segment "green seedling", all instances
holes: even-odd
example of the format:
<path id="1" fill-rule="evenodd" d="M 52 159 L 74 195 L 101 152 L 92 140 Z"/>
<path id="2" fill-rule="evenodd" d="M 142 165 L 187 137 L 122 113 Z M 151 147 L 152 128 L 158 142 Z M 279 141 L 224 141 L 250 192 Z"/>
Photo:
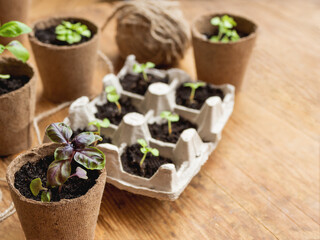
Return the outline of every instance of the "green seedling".
<path id="1" fill-rule="evenodd" d="M 171 123 L 174 122 L 178 122 L 179 120 L 179 116 L 178 114 L 174 114 L 169 111 L 164 111 L 160 113 L 161 118 L 162 118 L 166 119 L 168 123 L 168 132 L 170 136 L 172 132 L 172 128 Z"/>
<path id="2" fill-rule="evenodd" d="M 147 154 L 147 153 L 151 152 L 150 153 L 155 156 L 159 156 L 159 152 L 158 149 L 149 147 L 147 143 L 144 139 L 138 139 L 137 141 L 141 146 L 140 151 L 144 154 L 140 162 L 140 167 L 142 167 L 144 161 L 145 161 Z"/>
<path id="3" fill-rule="evenodd" d="M 16 37 L 22 34 L 28 33 L 32 31 L 32 29 L 26 25 L 18 21 L 10 21 L 0 26 L 0 36 L 3 37 Z M 0 54 L 1 54 L 6 50 L 10 51 L 17 59 L 23 62 L 26 62 L 29 58 L 29 53 L 25 47 L 18 41 L 14 40 L 5 46 L 1 44 L 0 45 Z M 0 74 L 0 78 L 5 79 L 9 79 L 11 75 L 7 74 Z"/>
<path id="4" fill-rule="evenodd" d="M 81 41 L 82 37 L 86 37 L 90 38 L 91 36 L 91 32 L 86 25 L 82 24 L 79 22 L 74 24 L 68 21 L 62 21 L 62 23 L 56 27 L 55 31 L 56 35 L 56 39 L 66 42 L 69 44 L 77 43 Z"/>
<path id="5" fill-rule="evenodd" d="M 80 167 L 77 167 L 75 173 L 71 174 L 71 165 L 72 161 L 75 161 L 83 167 L 92 170 L 100 170 L 104 168 L 106 160 L 104 153 L 91 145 L 103 139 L 99 136 L 91 132 L 83 132 L 71 139 L 73 133 L 70 127 L 63 123 L 53 123 L 48 126 L 46 130 L 46 134 L 54 143 L 60 143 L 60 146 L 54 151 L 54 160 L 48 167 L 46 179 L 47 179 L 47 186 L 44 188 L 40 178 L 37 178 L 31 181 L 30 185 L 30 189 L 33 195 L 36 196 L 41 192 L 41 201 L 45 202 L 49 202 L 51 198 L 51 189 L 57 187 L 58 187 L 60 192 L 63 185 L 69 178 L 77 176 L 78 178 L 87 179 L 87 171 Z"/>
<path id="6" fill-rule="evenodd" d="M 194 100 L 195 92 L 197 88 L 205 86 L 205 83 L 200 82 L 196 82 L 194 83 L 184 83 L 183 87 L 184 86 L 185 87 L 189 87 L 191 88 L 191 92 L 189 98 L 190 102 L 193 102 Z"/>
<path id="7" fill-rule="evenodd" d="M 119 102 L 120 96 L 117 94 L 116 89 L 114 86 L 109 86 L 105 88 L 105 90 L 107 94 L 107 100 L 110 102 L 115 103 L 118 109 L 120 115 L 121 113 L 121 106 Z"/>
<path id="8" fill-rule="evenodd" d="M 110 124 L 110 123 L 109 119 L 105 118 L 105 119 L 102 120 L 104 121 L 100 121 L 96 120 L 89 123 L 88 126 L 94 125 L 97 129 L 97 130 L 96 134 L 99 135 L 101 135 L 101 127 L 104 128 L 108 128 Z"/>
<path id="9" fill-rule="evenodd" d="M 225 15 L 222 17 L 215 17 L 210 20 L 210 23 L 215 26 L 217 26 L 219 27 L 219 31 L 217 36 L 212 36 L 210 39 L 211 42 L 221 42 L 226 43 L 230 41 L 234 42 L 240 39 L 240 37 L 235 29 L 233 29 L 237 24 L 233 18 L 228 16 L 229 15 Z"/>
<path id="10" fill-rule="evenodd" d="M 142 73 L 143 75 L 144 80 L 148 82 L 149 80 L 146 73 L 146 69 L 153 68 L 155 67 L 155 64 L 151 62 L 147 62 L 144 64 L 134 64 L 133 67 L 133 71 L 136 73 Z"/>

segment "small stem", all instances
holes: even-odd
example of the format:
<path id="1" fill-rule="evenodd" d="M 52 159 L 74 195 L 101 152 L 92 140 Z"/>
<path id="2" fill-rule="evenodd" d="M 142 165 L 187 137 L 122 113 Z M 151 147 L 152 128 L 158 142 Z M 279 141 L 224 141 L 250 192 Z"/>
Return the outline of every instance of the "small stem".
<path id="1" fill-rule="evenodd" d="M 144 80 L 148 82 L 148 78 L 146 72 L 145 71 L 141 72 L 143 73 L 143 76 Z"/>
<path id="2" fill-rule="evenodd" d="M 142 165 L 147 155 L 147 154 L 146 152 L 140 162 L 140 167 L 142 167 Z"/>
<path id="3" fill-rule="evenodd" d="M 221 26 L 219 24 L 219 28 L 218 39 L 220 42 L 222 35 Z"/>
<path id="4" fill-rule="evenodd" d="M 119 114 L 121 114 L 121 106 L 119 102 L 117 100 L 116 105 L 119 111 Z"/>
<path id="5" fill-rule="evenodd" d="M 100 137 L 101 129 L 100 125 L 97 125 L 98 134 Z"/>
<path id="6" fill-rule="evenodd" d="M 193 102 L 195 94 L 195 90 L 197 90 L 195 88 L 191 88 L 191 93 L 189 98 L 191 103 L 192 102 Z"/>
<path id="7" fill-rule="evenodd" d="M 171 121 L 168 120 L 168 130 L 170 136 L 172 132 Z"/>
<path id="8" fill-rule="evenodd" d="M 60 185 L 58 190 L 59 192 L 60 193 L 61 193 L 62 187 L 62 185 Z"/>

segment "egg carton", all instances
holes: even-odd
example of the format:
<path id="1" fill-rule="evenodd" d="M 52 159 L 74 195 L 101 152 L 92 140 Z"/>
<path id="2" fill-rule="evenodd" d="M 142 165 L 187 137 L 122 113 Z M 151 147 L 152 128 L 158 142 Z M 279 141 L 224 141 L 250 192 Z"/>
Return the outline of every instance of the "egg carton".
<path id="1" fill-rule="evenodd" d="M 209 97 L 200 110 L 192 109 L 175 104 L 175 91 L 181 83 L 192 80 L 188 74 L 179 69 L 162 70 L 148 69 L 147 72 L 162 77 L 168 74 L 170 83 L 152 83 L 144 96 L 129 92 L 122 89 L 119 79 L 127 73 L 135 74 L 131 69 L 136 62 L 135 57 L 131 55 L 127 59 L 123 67 L 117 76 L 113 74 L 106 75 L 103 80 L 103 90 L 101 94 L 91 101 L 86 97 L 79 98 L 69 107 L 69 116 L 63 121 L 74 130 L 87 128 L 94 130 L 93 126 L 88 127 L 88 123 L 96 119 L 95 114 L 97 110 L 96 105 L 103 105 L 107 100 L 104 88 L 113 84 L 121 98 L 130 98 L 134 106 L 138 109 L 139 113 L 135 112 L 126 114 L 119 125 L 110 124 L 109 128 L 102 128 L 100 133 L 112 139 L 112 144 L 98 144 L 106 155 L 107 182 L 121 189 L 134 193 L 165 200 L 176 200 L 209 157 L 211 153 L 216 147 L 221 138 L 221 132 L 232 112 L 234 104 L 234 86 L 227 84 L 214 86 L 222 90 L 225 96 L 222 102 L 219 97 Z M 136 143 L 138 138 L 144 138 L 153 148 L 157 148 L 161 156 L 172 159 L 173 163 L 162 165 L 150 179 L 130 174 L 122 170 L 121 155 L 126 147 Z M 192 128 L 184 130 L 176 144 L 153 139 L 147 125 L 156 122 L 162 124 L 165 120 L 158 117 L 162 111 L 173 111 L 193 123 L 197 125 L 197 130 Z"/>

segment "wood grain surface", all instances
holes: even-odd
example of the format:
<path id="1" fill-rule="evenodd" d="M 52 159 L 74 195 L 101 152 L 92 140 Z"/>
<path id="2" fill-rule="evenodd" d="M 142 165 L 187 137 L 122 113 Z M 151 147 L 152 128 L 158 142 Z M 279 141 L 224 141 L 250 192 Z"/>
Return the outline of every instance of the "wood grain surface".
<path id="1" fill-rule="evenodd" d="M 189 23 L 198 15 L 210 12 L 228 12 L 245 16 L 255 21 L 259 27 L 259 36 L 246 74 L 242 92 L 237 94 L 234 112 L 224 130 L 221 142 L 201 171 L 192 181 L 176 202 L 166 202 L 132 194 L 118 189 L 110 185 L 106 186 L 96 231 L 96 240 L 109 239 L 288 239 L 320 239 L 320 179 L 319 174 L 320 106 L 320 24 L 320 2 L 316 0 L 303 1 L 249 0 L 232 0 L 192 1 L 181 1 L 181 7 Z M 42 17 L 59 14 L 81 15 L 92 20 L 101 26 L 112 10 L 115 2 L 88 0 L 32 0 L 30 23 Z M 104 32 L 100 41 L 100 48 L 111 60 L 118 71 L 123 62 L 119 57 L 118 50 L 114 40 L 115 32 L 113 22 Z M 0 224 L 0 240 L 18 240 L 24 237 L 17 215 L 15 214 Z M 39 78 L 37 96 L 37 115 L 56 106 L 42 98 L 41 82 Z M 195 77 L 195 72 L 192 49 L 190 48 L 179 66 Z M 101 59 L 96 70 L 95 83 L 96 95 L 101 89 L 101 77 L 109 71 Z M 42 133 L 48 123 L 60 121 L 67 115 L 68 109 L 63 110 L 41 121 L 40 126 Z M 0 204 L 0 212 L 10 204 L 10 196 L 5 184 L 0 183 L 0 187 L 4 194 L 4 199 Z M 0 159 L 0 178 L 5 176 L 6 167 L 14 156 Z"/>

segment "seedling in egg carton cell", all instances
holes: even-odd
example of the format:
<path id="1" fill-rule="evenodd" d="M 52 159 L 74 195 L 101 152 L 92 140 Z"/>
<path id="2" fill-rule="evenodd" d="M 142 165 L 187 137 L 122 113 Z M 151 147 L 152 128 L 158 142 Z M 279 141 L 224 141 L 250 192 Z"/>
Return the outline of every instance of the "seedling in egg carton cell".
<path id="1" fill-rule="evenodd" d="M 107 100 L 110 102 L 115 103 L 118 109 L 120 115 L 121 113 L 121 106 L 119 102 L 120 96 L 117 94 L 116 89 L 114 86 L 109 86 L 105 88 L 105 90 L 107 94 Z"/>
<path id="2" fill-rule="evenodd" d="M 174 122 L 178 122 L 179 120 L 179 116 L 178 114 L 174 114 L 169 111 L 163 111 L 162 113 L 161 111 L 160 117 L 166 119 L 168 123 L 168 132 L 170 136 L 172 132 L 172 124 L 170 123 Z"/>
<path id="3" fill-rule="evenodd" d="M 136 73 L 142 73 L 144 80 L 148 82 L 149 80 L 147 75 L 146 72 L 147 69 L 154 68 L 155 66 L 155 64 L 151 62 L 147 62 L 143 64 L 134 64 L 133 67 L 133 71 Z"/>

